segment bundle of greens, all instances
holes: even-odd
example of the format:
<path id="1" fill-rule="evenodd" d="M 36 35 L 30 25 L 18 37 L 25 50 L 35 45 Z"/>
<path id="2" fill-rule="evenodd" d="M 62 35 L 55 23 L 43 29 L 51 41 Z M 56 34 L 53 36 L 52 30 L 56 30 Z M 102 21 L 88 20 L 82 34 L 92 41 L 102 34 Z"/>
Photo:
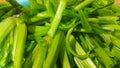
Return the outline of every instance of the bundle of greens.
<path id="1" fill-rule="evenodd" d="M 120 6 L 115 4 L 114 5 L 114 0 L 29 0 L 30 4 L 29 6 L 24 7 L 17 3 L 16 0 L 8 0 L 5 2 L 1 2 L 0 5 L 0 59 L 0 68 L 119 68 L 120 66 L 120 12 Z"/>

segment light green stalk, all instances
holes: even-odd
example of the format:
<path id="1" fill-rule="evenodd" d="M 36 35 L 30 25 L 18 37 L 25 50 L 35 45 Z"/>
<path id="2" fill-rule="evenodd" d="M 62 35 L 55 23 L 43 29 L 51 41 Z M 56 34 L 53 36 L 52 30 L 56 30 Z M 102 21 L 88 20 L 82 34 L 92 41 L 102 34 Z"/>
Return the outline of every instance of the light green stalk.
<path id="1" fill-rule="evenodd" d="M 54 18 L 51 24 L 51 27 L 49 31 L 48 30 L 48 35 L 52 37 L 54 36 L 58 28 L 60 21 L 62 17 L 62 13 L 66 6 L 67 0 L 60 0 L 60 3 L 57 10 Z"/>
<path id="2" fill-rule="evenodd" d="M 15 50 L 14 63 L 14 68 L 22 68 L 23 59 L 24 51 L 25 44 L 26 40 L 27 32 L 26 24 L 25 23 L 21 23 L 19 19 L 18 21 L 18 24 L 16 29 L 17 33 L 16 40 L 15 39 L 16 43 L 15 46 L 16 46 Z"/>
<path id="3" fill-rule="evenodd" d="M 9 17 L 7 18 L 0 23 L 0 45 L 3 40 L 14 27 L 15 27 L 16 23 L 16 18 L 14 17 Z"/>

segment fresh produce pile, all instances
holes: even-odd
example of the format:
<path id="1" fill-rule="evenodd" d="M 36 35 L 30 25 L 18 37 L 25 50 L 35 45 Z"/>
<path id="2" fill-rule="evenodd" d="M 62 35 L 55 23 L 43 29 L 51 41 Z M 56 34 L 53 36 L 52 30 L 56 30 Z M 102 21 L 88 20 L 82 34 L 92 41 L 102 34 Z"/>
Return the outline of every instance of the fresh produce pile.
<path id="1" fill-rule="evenodd" d="M 114 4 L 114 0 L 29 0 L 30 4 L 28 6 L 24 7 L 17 3 L 16 0 L 8 0 L 5 2 L 0 2 L 0 68 L 120 68 L 120 5 L 118 5 Z"/>

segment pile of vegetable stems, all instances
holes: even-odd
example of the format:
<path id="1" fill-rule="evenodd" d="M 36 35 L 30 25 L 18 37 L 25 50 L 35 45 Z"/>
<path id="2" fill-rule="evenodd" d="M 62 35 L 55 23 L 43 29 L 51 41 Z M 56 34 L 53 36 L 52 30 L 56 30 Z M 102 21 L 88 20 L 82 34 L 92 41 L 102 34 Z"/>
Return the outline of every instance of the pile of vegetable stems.
<path id="1" fill-rule="evenodd" d="M 113 4 L 116 2 L 113 0 L 29 0 L 30 4 L 24 7 L 22 6 L 14 0 L 7 0 L 4 2 L 0 2 L 0 68 L 119 68 L 120 66 L 120 5 L 118 4 Z"/>

